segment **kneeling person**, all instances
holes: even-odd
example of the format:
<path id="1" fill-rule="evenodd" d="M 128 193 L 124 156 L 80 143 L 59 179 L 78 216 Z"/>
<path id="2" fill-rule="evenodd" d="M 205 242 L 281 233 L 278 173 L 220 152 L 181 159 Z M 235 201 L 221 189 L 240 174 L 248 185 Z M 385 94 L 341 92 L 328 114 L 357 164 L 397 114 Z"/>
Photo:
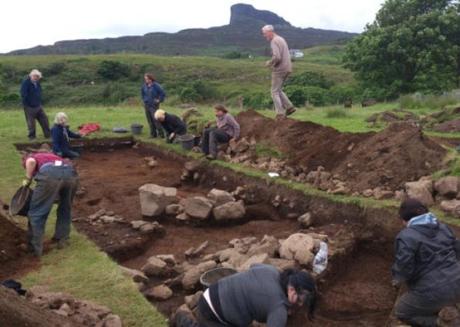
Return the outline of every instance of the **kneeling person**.
<path id="1" fill-rule="evenodd" d="M 69 128 L 68 123 L 68 118 L 66 114 L 62 112 L 56 114 L 54 123 L 55 123 L 51 130 L 52 140 L 52 144 L 53 152 L 60 157 L 72 159 L 80 157 L 80 153 L 71 148 L 70 143 L 70 138 L 77 138 L 77 139 L 82 137 L 80 134 L 72 132 Z"/>
<path id="2" fill-rule="evenodd" d="M 177 116 L 173 114 L 166 113 L 165 111 L 161 109 L 156 111 L 154 117 L 161 125 L 166 132 L 167 142 L 172 143 L 175 139 L 177 135 L 185 135 L 187 131 L 186 124 Z"/>
<path id="3" fill-rule="evenodd" d="M 217 158 L 218 148 L 219 144 L 229 143 L 232 139 L 236 141 L 240 135 L 240 126 L 233 116 L 229 114 L 227 109 L 222 105 L 217 105 L 214 107 L 215 111 L 217 128 L 208 128 L 204 130 L 202 141 L 202 150 L 209 160 L 213 160 Z"/>
<path id="4" fill-rule="evenodd" d="M 265 323 L 269 327 L 282 327 L 286 326 L 288 315 L 303 307 L 307 307 L 309 318 L 313 317 L 316 300 L 316 288 L 314 280 L 308 273 L 289 269 L 281 273 L 272 265 L 255 264 L 249 270 L 222 279 L 209 287 L 199 299 L 197 310 L 198 322 L 195 321 L 184 312 L 177 312 L 176 319 L 176 327 L 233 326 L 249 326 L 254 321 Z"/>
<path id="5" fill-rule="evenodd" d="M 395 260 L 392 270 L 394 286 L 405 282 L 410 290 L 397 301 L 395 312 L 398 319 L 413 326 L 436 326 L 438 313 L 444 307 L 460 303 L 460 265 L 458 261 L 456 248 L 457 242 L 456 238 L 448 226 L 438 221 L 436 217 L 419 201 L 412 199 L 408 199 L 402 203 L 399 212 L 400 217 L 405 227 L 398 235 L 395 242 Z"/>
<path id="6" fill-rule="evenodd" d="M 78 186 L 78 176 L 71 163 L 67 160 L 52 153 L 34 153 L 25 157 L 23 161 L 27 179 L 22 183 L 29 186 L 33 178 L 36 182 L 36 186 L 33 193 L 28 213 L 28 246 L 35 256 L 40 257 L 43 251 L 43 238 L 46 222 L 54 202 L 57 198 L 59 202 L 57 210 L 57 220 L 53 240 L 58 242 L 58 248 L 63 247 L 68 242 L 71 226 L 71 205 Z"/>

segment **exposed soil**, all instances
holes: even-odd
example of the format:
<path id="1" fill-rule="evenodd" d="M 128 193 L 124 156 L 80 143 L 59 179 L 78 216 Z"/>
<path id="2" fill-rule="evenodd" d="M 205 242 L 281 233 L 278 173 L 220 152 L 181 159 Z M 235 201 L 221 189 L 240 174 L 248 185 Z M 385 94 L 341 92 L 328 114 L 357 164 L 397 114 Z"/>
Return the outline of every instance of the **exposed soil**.
<path id="1" fill-rule="evenodd" d="M 27 254 L 25 250 L 26 238 L 26 231 L 20 228 L 7 219 L 7 218 L 0 214 L 0 281 L 11 278 L 16 278 L 28 271 L 38 266 L 38 260 L 32 256 Z"/>
<path id="2" fill-rule="evenodd" d="M 441 123 L 435 126 L 433 129 L 438 132 L 443 132 L 447 133 L 452 132 L 460 132 L 460 119 L 454 119 L 456 120 L 452 120 Z"/>
<path id="3" fill-rule="evenodd" d="M 348 182 L 347 186 L 353 191 L 361 191 L 383 186 L 395 190 L 401 188 L 404 183 L 432 173 L 442 167 L 442 159 L 446 152 L 440 145 L 425 137 L 418 127 L 410 123 L 394 123 L 380 133 L 341 133 L 334 129 L 309 122 L 302 122 L 290 119 L 276 121 L 265 117 L 254 111 L 246 111 L 240 113 L 237 117 L 242 129 L 242 136 L 253 137 L 258 141 L 276 146 L 279 150 L 287 155 L 291 164 L 308 171 L 315 170 L 318 166 L 322 166 L 328 171 L 338 175 L 342 181 Z"/>
<path id="4" fill-rule="evenodd" d="M 297 222 L 286 218 L 266 203 L 258 203 L 251 207 L 244 223 L 224 226 L 208 225 L 197 227 L 175 223 L 173 218 L 160 217 L 159 222 L 165 227 L 166 233 L 162 238 L 158 235 L 148 237 L 136 234 L 128 224 L 115 223 L 98 226 L 89 224 L 84 219 L 77 219 L 75 224 L 78 229 L 87 235 L 121 264 L 138 270 L 150 256 L 160 254 L 174 254 L 178 261 L 184 261 L 184 252 L 191 247 L 196 247 L 207 239 L 210 243 L 203 254 L 213 253 L 228 247 L 228 243 L 231 239 L 252 236 L 261 238 L 266 234 L 280 238 L 284 238 L 299 230 Z M 78 162 L 78 168 L 82 186 L 86 191 L 75 200 L 75 217 L 86 217 L 101 208 L 113 211 L 128 221 L 142 219 L 139 202 L 138 188 L 145 183 L 151 183 L 177 187 L 179 196 L 184 197 L 189 195 L 206 194 L 210 188 L 207 183 L 196 185 L 181 185 L 180 178 L 183 162 L 167 156 L 157 156 L 158 166 L 150 169 L 142 158 L 158 153 L 142 146 L 138 149 L 127 148 L 114 151 L 85 152 Z M 386 258 L 363 250 L 351 259 L 334 263 L 335 257 L 331 259 L 331 269 L 340 271 L 320 286 L 324 303 L 320 304 L 318 318 L 314 324 L 320 326 L 357 326 L 362 322 L 367 326 L 373 326 L 373 322 L 379 322 L 381 326 L 387 319 L 394 301 L 394 295 L 388 291 L 387 285 L 388 279 L 379 277 L 388 273 L 389 263 Z M 349 238 L 353 238 L 363 230 L 357 222 L 352 224 L 346 219 L 341 222 L 338 216 L 332 221 L 319 222 L 314 232 L 329 234 L 331 254 L 343 245 L 339 240 L 344 235 Z M 166 302 L 152 302 L 161 312 L 168 316 L 183 302 L 184 291 L 173 287 L 174 296 Z M 290 326 L 307 325 L 306 318 L 303 313 L 290 318 Z M 234 188 L 232 179 L 228 177 L 228 191 Z M 160 284 L 163 280 L 151 280 L 152 285 Z M 258 194 L 263 198 L 270 202 L 268 194 Z M 351 242 L 348 247 L 353 247 L 356 242 Z M 330 212 L 336 216 L 334 209 Z"/>

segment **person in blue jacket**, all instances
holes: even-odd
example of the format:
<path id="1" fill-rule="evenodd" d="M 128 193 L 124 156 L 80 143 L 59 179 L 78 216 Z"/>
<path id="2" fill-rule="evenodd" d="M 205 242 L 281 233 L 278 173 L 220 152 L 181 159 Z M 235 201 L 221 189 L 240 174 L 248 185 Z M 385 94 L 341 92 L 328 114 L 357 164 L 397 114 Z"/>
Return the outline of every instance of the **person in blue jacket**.
<path id="1" fill-rule="evenodd" d="M 51 130 L 52 142 L 52 149 L 55 154 L 61 157 L 66 158 L 72 159 L 80 157 L 80 153 L 71 148 L 70 143 L 70 138 L 79 138 L 83 137 L 80 134 L 72 132 L 69 128 L 68 123 L 68 118 L 66 114 L 62 112 L 58 112 L 55 117 L 55 123 Z"/>
<path id="2" fill-rule="evenodd" d="M 144 103 L 145 112 L 146 116 L 150 129 L 150 137 L 153 138 L 160 136 L 160 138 L 164 138 L 164 133 L 161 125 L 155 118 L 155 112 L 160 108 L 160 104 L 165 100 L 166 95 L 163 89 L 160 84 L 156 81 L 154 75 L 149 73 L 144 74 L 144 84 L 141 89 L 141 96 Z"/>
<path id="3" fill-rule="evenodd" d="M 42 128 L 45 139 L 50 137 L 50 131 L 48 118 L 42 107 L 42 89 L 40 83 L 42 76 L 41 72 L 35 69 L 30 72 L 30 73 L 27 79 L 22 82 L 20 92 L 24 109 L 28 131 L 28 137 L 31 141 L 36 138 L 36 119 Z"/>

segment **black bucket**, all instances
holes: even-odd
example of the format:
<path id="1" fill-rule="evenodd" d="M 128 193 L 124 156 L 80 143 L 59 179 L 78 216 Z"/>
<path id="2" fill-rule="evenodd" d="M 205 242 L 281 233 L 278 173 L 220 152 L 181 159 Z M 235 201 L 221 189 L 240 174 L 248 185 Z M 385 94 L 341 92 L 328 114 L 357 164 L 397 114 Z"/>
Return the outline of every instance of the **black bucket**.
<path id="1" fill-rule="evenodd" d="M 27 216 L 29 209 L 33 191 L 30 187 L 26 186 L 21 186 L 14 195 L 12 199 L 10 204 L 9 209 L 10 214 L 14 216 L 14 215 Z"/>
<path id="2" fill-rule="evenodd" d="M 135 123 L 131 125 L 131 131 L 133 135 L 140 135 L 142 133 L 143 125 Z"/>
<path id="3" fill-rule="evenodd" d="M 188 151 L 192 149 L 194 145 L 195 137 L 194 135 L 186 134 L 184 135 L 182 135 L 178 136 L 178 139 L 181 143 L 183 149 Z"/>
<path id="4" fill-rule="evenodd" d="M 207 271 L 201 275 L 200 279 L 200 283 L 205 287 L 207 288 L 212 284 L 216 283 L 219 280 L 225 277 L 227 277 L 235 274 L 238 272 L 234 269 L 230 268 L 218 267 L 220 268 L 215 268 Z"/>

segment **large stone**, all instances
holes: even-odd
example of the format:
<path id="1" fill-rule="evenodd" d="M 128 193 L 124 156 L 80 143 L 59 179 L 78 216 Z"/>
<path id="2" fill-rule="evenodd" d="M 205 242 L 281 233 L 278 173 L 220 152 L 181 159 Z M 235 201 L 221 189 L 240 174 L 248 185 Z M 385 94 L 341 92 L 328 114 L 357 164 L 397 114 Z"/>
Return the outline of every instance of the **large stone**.
<path id="1" fill-rule="evenodd" d="M 102 327 L 122 327 L 123 325 L 121 319 L 118 315 L 113 314 L 109 314 L 104 320 Z"/>
<path id="2" fill-rule="evenodd" d="M 146 292 L 145 293 L 146 297 L 151 298 L 155 299 L 153 300 L 163 301 L 167 300 L 172 297 L 173 293 L 173 292 L 168 286 L 164 285 L 160 285 L 154 287 Z"/>
<path id="3" fill-rule="evenodd" d="M 179 214 L 183 212 L 184 209 L 182 205 L 178 204 L 171 204 L 167 206 L 166 205 L 165 212 L 168 215 L 174 215 L 174 216 Z"/>
<path id="4" fill-rule="evenodd" d="M 212 210 L 213 205 L 212 201 L 204 197 L 198 196 L 194 197 L 188 198 L 184 201 L 185 213 L 193 219 L 203 220 L 208 219 Z"/>
<path id="5" fill-rule="evenodd" d="M 166 270 L 167 266 L 166 262 L 160 259 L 155 256 L 148 258 L 147 263 L 140 269 L 148 276 L 160 276 L 164 274 Z"/>
<path id="6" fill-rule="evenodd" d="M 136 221 L 131 221 L 131 224 L 132 228 L 137 230 L 139 229 L 144 225 L 148 224 L 149 223 L 148 221 L 140 220 L 134 220 Z"/>
<path id="7" fill-rule="evenodd" d="M 214 201 L 216 207 L 226 203 L 235 201 L 235 198 L 229 192 L 222 190 L 217 189 L 213 189 L 207 194 L 208 198 Z"/>
<path id="8" fill-rule="evenodd" d="M 187 290 L 191 290 L 195 288 L 199 281 L 202 274 L 207 271 L 216 267 L 217 265 L 215 261 L 210 260 L 199 264 L 200 265 L 192 266 L 186 270 L 182 279 L 182 284 L 184 289 Z"/>
<path id="9" fill-rule="evenodd" d="M 176 265 L 177 263 L 175 256 L 172 254 L 160 254 L 155 256 L 161 260 L 162 260 L 168 264 L 172 265 Z"/>
<path id="10" fill-rule="evenodd" d="M 269 257 L 266 253 L 264 253 L 260 254 L 254 255 L 248 258 L 243 264 L 239 266 L 237 270 L 241 272 L 242 271 L 244 271 L 249 270 L 252 265 L 259 264 L 263 264 L 268 263 Z"/>
<path id="11" fill-rule="evenodd" d="M 446 177 L 440 178 L 439 180 L 435 182 L 434 187 L 435 191 L 442 196 L 448 198 L 455 198 L 457 195 L 459 191 L 459 178 L 455 176 L 448 176 Z"/>
<path id="12" fill-rule="evenodd" d="M 298 218 L 298 222 L 299 222 L 302 228 L 309 228 L 313 223 L 313 219 L 311 213 L 307 212 Z"/>
<path id="13" fill-rule="evenodd" d="M 283 271 L 287 269 L 294 269 L 296 266 L 295 260 L 284 259 L 276 258 L 269 258 L 267 263 L 275 267 L 280 271 Z"/>
<path id="14" fill-rule="evenodd" d="M 229 145 L 231 149 L 232 152 L 237 153 L 241 153 L 245 152 L 249 149 L 250 145 L 248 141 L 244 138 L 240 139 L 242 140 L 237 141 L 233 141 L 229 143 Z"/>
<path id="15" fill-rule="evenodd" d="M 426 206 L 434 205 L 434 201 L 432 193 L 433 191 L 433 181 L 425 179 L 413 182 L 409 182 L 405 184 L 406 193 L 409 198 L 415 199 L 419 201 Z"/>
<path id="16" fill-rule="evenodd" d="M 177 201 L 177 189 L 170 187 L 163 187 L 159 185 L 153 184 L 145 184 L 139 188 L 140 199 L 142 215 L 147 216 L 158 216 L 164 213 L 166 206 L 173 203 Z"/>
<path id="17" fill-rule="evenodd" d="M 262 240 L 258 243 L 251 245 L 247 253 L 248 256 L 252 256 L 260 254 L 266 254 L 270 257 L 273 257 L 278 250 L 280 245 L 278 240 L 275 237 L 271 236 L 265 235 Z"/>
<path id="18" fill-rule="evenodd" d="M 455 199 L 453 200 L 448 200 L 442 201 L 440 205 L 442 210 L 447 213 L 453 216 L 460 218 L 460 200 Z"/>
<path id="19" fill-rule="evenodd" d="M 228 220 L 237 220 L 243 218 L 246 213 L 245 207 L 243 201 L 239 200 L 241 201 L 233 202 L 228 202 L 222 205 L 218 206 L 213 209 L 213 213 L 214 217 L 217 221 Z"/>
<path id="20" fill-rule="evenodd" d="M 134 282 L 139 283 L 147 283 L 149 280 L 145 275 L 144 273 L 138 270 L 129 268 L 128 267 L 120 266 L 120 268 L 123 274 L 124 275 L 132 279 Z"/>
<path id="21" fill-rule="evenodd" d="M 189 161 L 184 164 L 184 167 L 187 171 L 192 172 L 196 172 L 202 166 L 202 162 L 197 160 L 193 161 Z"/>
<path id="22" fill-rule="evenodd" d="M 297 260 L 300 264 L 304 265 L 308 265 L 313 261 L 314 257 L 313 251 L 315 247 L 315 241 L 313 237 L 307 234 L 296 233 L 291 235 L 285 240 L 281 242 L 280 251 L 280 257 L 284 259 L 293 259 Z"/>

